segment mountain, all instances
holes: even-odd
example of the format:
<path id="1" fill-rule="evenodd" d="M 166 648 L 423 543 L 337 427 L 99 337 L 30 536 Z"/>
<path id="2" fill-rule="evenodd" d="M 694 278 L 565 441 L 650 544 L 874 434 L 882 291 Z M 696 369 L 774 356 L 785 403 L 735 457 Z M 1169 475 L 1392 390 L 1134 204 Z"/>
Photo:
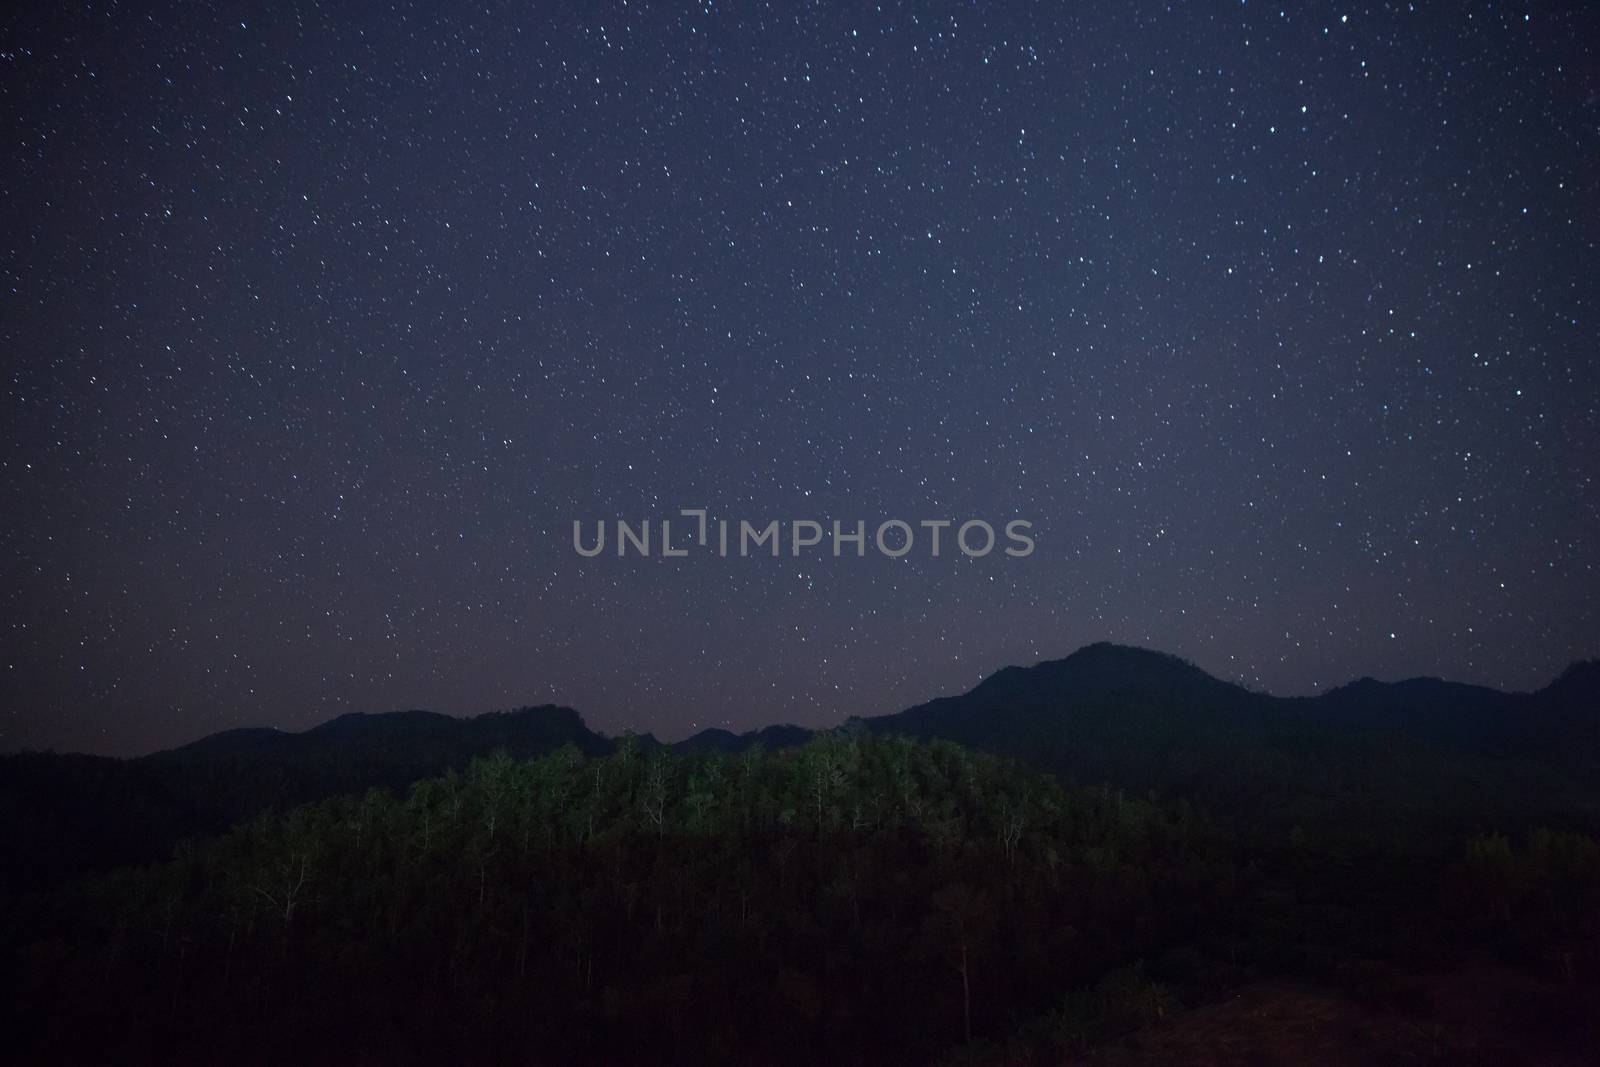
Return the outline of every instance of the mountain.
<path id="1" fill-rule="evenodd" d="M 1575 664 L 1548 688 L 1530 695 L 1420 678 L 1392 684 L 1363 679 L 1314 698 L 1278 698 L 1219 680 L 1177 657 L 1138 648 L 1096 643 L 1060 660 L 1001 670 L 965 694 L 934 700 L 896 714 L 859 720 L 859 729 L 940 739 L 1022 759 L 1081 783 L 1101 783 L 1189 796 L 1226 814 L 1283 823 L 1331 819 L 1368 826 L 1412 817 L 1485 825 L 1536 810 L 1557 820 L 1600 824 L 1600 799 L 1590 782 L 1600 760 L 1600 663 Z"/>
<path id="2" fill-rule="evenodd" d="M 1534 810 L 1557 821 L 1600 826 L 1600 799 L 1593 784 L 1600 765 L 1600 661 L 1577 663 L 1537 694 L 1517 694 L 1424 678 L 1390 684 L 1365 678 L 1311 698 L 1279 698 L 1247 690 L 1164 653 L 1101 642 L 1031 667 L 1006 667 L 961 695 L 939 698 L 897 713 L 850 721 L 846 729 L 943 739 L 1028 762 L 1070 780 L 1185 796 L 1227 815 L 1290 825 L 1334 818 L 1377 825 L 1403 818 L 1449 819 L 1484 826 Z M 0 873 L 0 888 L 49 887 L 92 869 L 163 858 L 181 838 L 213 835 L 257 812 L 375 788 L 397 790 L 497 750 L 525 759 L 571 744 L 586 755 L 606 755 L 617 742 L 590 730 L 571 708 L 548 705 L 463 719 L 420 710 L 342 716 L 300 733 L 255 727 L 225 731 L 174 749 L 131 760 L 29 753 L 0 757 L 0 850 L 27 859 Z M 739 753 L 757 743 L 771 750 L 803 744 L 812 732 L 790 724 L 739 734 L 712 728 L 670 747 L 685 752 Z M 636 740 L 646 750 L 658 745 L 646 734 Z"/>
<path id="3" fill-rule="evenodd" d="M 379 788 L 403 791 L 411 782 L 463 767 L 474 757 L 502 749 L 516 758 L 532 758 L 571 744 L 588 756 L 610 753 L 614 742 L 589 730 L 574 709 L 548 705 L 461 719 L 425 711 L 345 715 L 300 733 L 261 728 L 232 729 L 177 748 L 134 759 L 31 753 L 0 756 L 0 853 L 28 858 L 0 869 L 0 889 L 47 889 L 92 870 L 165 858 L 180 839 L 214 835 L 264 809 L 282 809 L 327 797 Z"/>
<path id="4" fill-rule="evenodd" d="M 1176 712 L 1173 725 L 1180 729 L 1208 730 L 1262 716 L 1273 700 L 1219 680 L 1174 655 L 1100 642 L 1086 647 L 1064 659 L 1044 662 L 1030 668 L 1006 667 L 963 695 L 939 698 L 895 714 L 865 719 L 863 723 L 871 731 L 939 737 L 982 748 L 1039 742 L 1055 749 L 1056 738 L 1041 735 L 1087 726 L 1083 713 L 1092 708 L 1098 721 L 1111 710 L 1130 711 L 1149 704 Z"/>
<path id="5" fill-rule="evenodd" d="M 1031 667 L 1006 667 L 968 692 L 815 735 L 796 726 L 704 731 L 678 744 L 594 735 L 571 709 L 548 707 L 462 720 L 420 711 L 344 716 L 301 733 L 239 729 L 140 760 L 20 756 L 0 792 L 26 781 L 55 807 L 7 806 L 21 872 L 74 856 L 80 868 L 170 854 L 169 861 L 104 873 L 45 893 L 0 893 L 0 971 L 16 976 L 0 1017 L 22 1058 L 40 1062 L 333 1059 L 595 1062 L 719 1061 L 933 1062 L 950 1042 L 964 1042 L 960 1063 L 1074 1062 L 1169 1032 L 1178 1012 L 1318 991 L 1316 1046 L 1346 1041 L 1357 1060 L 1583 1062 L 1600 993 L 1600 840 L 1581 832 L 1598 799 L 1583 740 L 1596 725 L 1596 669 L 1580 663 L 1537 694 L 1508 694 L 1429 679 L 1358 681 L 1316 698 L 1281 699 L 1245 690 L 1162 653 L 1101 644 Z M 1267 1061 L 1297 1060 L 1302 1023 L 1255 1010 Z M 255 818 L 171 852 L 176 835 L 318 790 L 338 796 Z M 1222 1054 L 1174 1051 L 1136 1061 L 1239 1059 L 1234 1018 Z M 1529 1057 L 1527 1035 L 1540 1034 L 1575 1059 Z M 535 761 L 494 754 L 457 769 L 463 753 L 550 751 Z M 1473 1008 L 1435 1016 L 1432 991 Z M 1485 1030 L 1462 1029 L 1474 1013 L 1502 1019 Z M 1447 992 L 1458 978 L 1475 984 L 1469 1001 Z"/>
<path id="6" fill-rule="evenodd" d="M 1573 663 L 1549 686 L 1533 695 L 1529 727 L 1531 743 L 1544 751 L 1551 752 L 1576 765 L 1592 767 L 1600 762 L 1600 659 Z"/>
<path id="7" fill-rule="evenodd" d="M 814 732 L 792 724 L 779 724 L 736 735 L 730 731 L 719 728 L 708 728 L 670 747 L 683 752 L 705 752 L 716 751 L 729 754 L 741 752 L 757 744 L 769 749 L 791 747 L 803 744 L 813 736 Z"/>

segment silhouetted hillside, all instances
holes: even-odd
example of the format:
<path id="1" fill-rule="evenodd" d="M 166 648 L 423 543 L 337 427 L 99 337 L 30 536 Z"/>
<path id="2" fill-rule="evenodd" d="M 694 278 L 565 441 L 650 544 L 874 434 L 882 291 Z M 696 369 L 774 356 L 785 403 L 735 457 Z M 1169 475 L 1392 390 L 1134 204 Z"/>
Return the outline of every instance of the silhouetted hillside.
<path id="1" fill-rule="evenodd" d="M 1059 660 L 1000 670 L 966 693 L 850 724 L 851 729 L 941 739 L 1020 759 L 1076 782 L 1122 786 L 1193 799 L 1220 812 L 1292 823 L 1333 819 L 1381 824 L 1407 817 L 1442 818 L 1467 827 L 1492 827 L 1503 817 L 1533 818 L 1585 827 L 1600 825 L 1600 798 L 1593 773 L 1600 758 L 1600 661 L 1575 664 L 1538 694 L 1516 694 L 1424 678 L 1389 684 L 1363 679 L 1314 698 L 1275 698 L 1221 681 L 1176 656 L 1100 642 Z M 0 888 L 49 887 L 81 872 L 166 857 L 180 838 L 215 834 L 257 812 L 377 788 L 396 790 L 500 749 L 516 758 L 536 757 L 570 743 L 587 756 L 613 752 L 615 741 L 591 731 L 573 709 L 549 705 L 463 719 L 422 711 L 346 715 L 300 733 L 261 728 L 231 730 L 133 761 L 36 753 L 0 757 L 0 847 L 34 859 L 0 874 Z M 686 752 L 739 753 L 757 743 L 771 750 L 805 743 L 811 731 L 781 724 L 742 734 L 711 728 L 671 747 Z M 657 747 L 654 737 L 636 738 L 642 751 Z"/>
<path id="2" fill-rule="evenodd" d="M 1502 818 L 1536 816 L 1593 827 L 1600 818 L 1600 796 L 1576 759 L 1585 733 L 1600 725 L 1592 672 L 1575 665 L 1552 686 L 1535 694 L 1513 694 L 1424 678 L 1388 685 L 1365 678 L 1315 698 L 1281 698 L 1255 693 L 1215 678 L 1177 657 L 1141 649 L 1101 643 L 1031 668 L 1007 667 L 960 696 L 937 699 L 897 714 L 861 720 L 870 732 L 940 738 L 1019 758 L 1082 783 L 1100 782 L 1191 797 L 1222 812 L 1286 822 L 1337 820 L 1375 825 L 1413 817 L 1490 827 Z"/>
<path id="3" fill-rule="evenodd" d="M 678 750 L 688 752 L 703 752 L 716 751 L 726 753 L 740 752 L 756 744 L 771 748 L 782 748 L 803 744 L 813 736 L 813 731 L 790 724 L 770 726 L 736 735 L 730 731 L 719 728 L 710 728 L 672 746 Z"/>
<path id="4" fill-rule="evenodd" d="M 402 791 L 413 781 L 463 767 L 474 757 L 502 750 L 518 758 L 533 758 L 571 743 L 583 754 L 604 755 L 614 743 L 588 729 L 573 709 L 549 705 L 461 719 L 424 711 L 345 715 L 300 733 L 259 728 L 229 730 L 171 750 L 131 760 L 39 753 L 0 756 L 0 846 L 7 854 L 33 857 L 29 863 L 4 865 L 0 889 L 48 888 L 71 876 L 120 864 L 149 862 L 167 857 L 180 839 L 216 834 L 264 809 L 277 809 L 375 787 Z"/>
<path id="5" fill-rule="evenodd" d="M 259 816 L 152 867 L 121 870 L 75 885 L 32 914 L 0 910 L 0 971 L 16 977 L 0 1009 L 8 1049 L 18 1061 L 48 1063 L 504 1063 L 1017 1064 L 1085 1062 L 1146 1048 L 1146 1056 L 1109 1062 L 1579 1063 L 1600 1035 L 1600 843 L 1585 835 L 1539 828 L 1516 834 L 1355 843 L 1340 831 L 1264 835 L 1210 820 L 1190 804 L 1065 785 L 1056 777 L 946 742 L 879 737 L 861 729 L 820 734 L 798 749 L 682 752 L 624 737 L 609 756 L 585 757 L 573 744 L 532 762 L 497 754 L 395 794 L 377 789 Z M 1465 979 L 1481 990 L 1467 1010 L 1444 999 Z"/>
<path id="6" fill-rule="evenodd" d="M 212 806 L 218 794 L 146 761 L 47 753 L 21 753 L 0 757 L 0 854 L 13 858 L 0 866 L 0 895 L 28 889 L 49 889 L 83 873 L 127 864 L 146 863 L 170 856 L 174 845 L 183 837 L 220 831 L 229 825 L 229 816 Z"/>
<path id="7" fill-rule="evenodd" d="M 1277 725 L 1269 714 L 1272 699 L 1216 679 L 1176 656 L 1101 642 L 1084 648 L 1064 659 L 1044 662 L 1030 668 L 1006 667 L 963 695 L 936 699 L 895 714 L 862 720 L 873 732 L 942 737 L 981 748 L 1014 751 L 1030 748 L 1030 759 L 1055 765 L 1069 755 L 1062 743 L 1070 735 L 1085 731 L 1105 735 L 1106 740 L 1139 740 L 1125 729 L 1139 724 L 1111 722 L 1115 713 L 1126 714 L 1148 708 L 1160 709 L 1175 737 L 1227 729 L 1250 723 L 1269 730 Z"/>
<path id="8" fill-rule="evenodd" d="M 1600 660 L 1589 660 L 1572 664 L 1549 686 L 1533 695 L 1530 719 L 1531 741 L 1539 749 L 1580 767 L 1591 769 L 1600 764 Z"/>

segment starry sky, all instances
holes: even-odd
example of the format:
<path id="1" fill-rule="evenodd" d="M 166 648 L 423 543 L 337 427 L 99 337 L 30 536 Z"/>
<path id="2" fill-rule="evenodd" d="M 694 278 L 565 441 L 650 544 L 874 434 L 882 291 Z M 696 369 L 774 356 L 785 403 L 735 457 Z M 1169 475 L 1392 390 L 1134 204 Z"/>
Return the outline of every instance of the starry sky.
<path id="1" fill-rule="evenodd" d="M 1570 660 L 1599 653 L 1600 8 L 1583 4 L 654 5 L 588 4 L 24 4 L 0 17 L 0 400 L 0 747 L 138 754 L 243 724 L 302 729 L 344 712 L 422 707 L 459 715 L 553 701 L 578 708 L 593 728 L 678 738 L 710 725 L 827 724 L 966 689 L 991 672 L 1111 639 L 1178 653 L 1217 675 L 1288 696 L 1357 678 L 1432 675 L 1523 690 L 1546 684 Z M 571 522 L 661 520 L 694 507 L 736 521 L 1031 520 L 1033 555 L 782 556 L 582 559 L 572 549 Z"/>

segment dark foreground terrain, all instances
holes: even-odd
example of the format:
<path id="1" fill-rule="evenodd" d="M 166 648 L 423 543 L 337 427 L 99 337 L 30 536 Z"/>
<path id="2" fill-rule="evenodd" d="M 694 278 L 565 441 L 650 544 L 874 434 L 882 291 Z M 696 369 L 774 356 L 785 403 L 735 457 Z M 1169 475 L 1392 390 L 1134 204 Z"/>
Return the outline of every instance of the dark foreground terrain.
<path id="1" fill-rule="evenodd" d="M 998 674 L 969 694 L 817 735 L 787 728 L 742 737 L 712 732 L 675 746 L 591 734 L 573 713 L 551 708 L 464 721 L 421 713 L 346 718 L 305 734 L 241 731 L 136 762 L 25 754 L 0 761 L 10 866 L 0 901 L 7 1044 L 31 1062 L 1217 1063 L 1579 1063 L 1600 1041 L 1600 890 L 1594 665 L 1578 665 L 1540 694 L 1514 695 L 1432 681 L 1356 684 L 1314 701 L 1283 701 L 1231 687 L 1167 656 L 1097 645 L 1063 661 Z"/>

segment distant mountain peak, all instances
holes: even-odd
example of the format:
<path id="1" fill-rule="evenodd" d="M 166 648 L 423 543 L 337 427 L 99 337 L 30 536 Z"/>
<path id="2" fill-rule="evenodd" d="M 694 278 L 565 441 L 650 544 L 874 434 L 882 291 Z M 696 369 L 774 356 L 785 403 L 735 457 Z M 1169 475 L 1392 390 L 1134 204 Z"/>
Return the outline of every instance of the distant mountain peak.
<path id="1" fill-rule="evenodd" d="M 397 725 L 433 725 L 451 721 L 451 717 L 439 713 L 418 709 L 370 713 L 366 712 L 349 712 L 310 728 L 303 732 L 311 734 L 336 735 L 362 731 L 376 727 L 389 727 Z"/>
<path id="2" fill-rule="evenodd" d="M 1586 659 L 1572 662 L 1563 671 L 1550 685 L 1548 689 L 1564 688 L 1586 688 L 1594 692 L 1600 693 L 1600 659 Z"/>
<path id="3" fill-rule="evenodd" d="M 1082 647 L 1063 659 L 1043 661 L 1032 670 L 1053 687 L 1073 691 L 1192 691 L 1196 693 L 1227 691 L 1246 692 L 1242 688 L 1214 676 L 1181 657 L 1148 648 L 1104 642 L 1098 642 Z"/>

